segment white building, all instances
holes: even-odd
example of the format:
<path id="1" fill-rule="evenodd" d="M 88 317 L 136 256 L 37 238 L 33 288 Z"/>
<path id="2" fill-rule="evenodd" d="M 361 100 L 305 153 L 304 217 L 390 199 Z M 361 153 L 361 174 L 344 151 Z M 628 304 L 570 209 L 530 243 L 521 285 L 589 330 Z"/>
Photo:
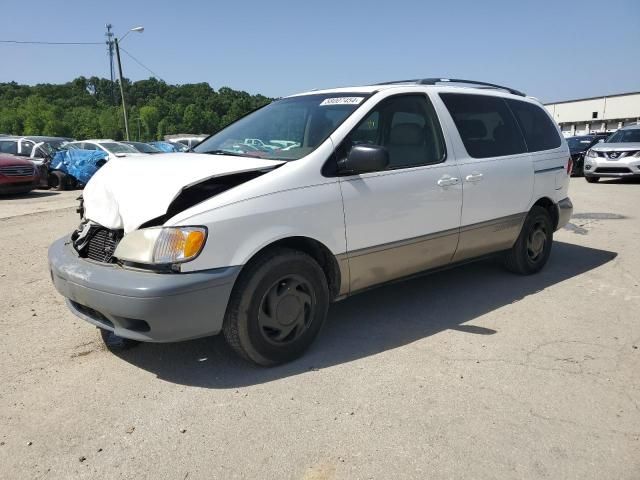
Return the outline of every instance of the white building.
<path id="1" fill-rule="evenodd" d="M 623 126 L 640 123 L 640 92 L 628 93 L 563 101 L 545 104 L 545 106 L 559 125 L 565 136 L 586 134 L 597 132 L 612 132 Z"/>

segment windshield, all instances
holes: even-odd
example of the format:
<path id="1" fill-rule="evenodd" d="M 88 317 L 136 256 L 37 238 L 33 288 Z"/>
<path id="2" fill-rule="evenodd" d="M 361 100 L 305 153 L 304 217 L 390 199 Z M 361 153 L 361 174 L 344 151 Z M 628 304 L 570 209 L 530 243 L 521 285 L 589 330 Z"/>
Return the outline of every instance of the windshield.
<path id="1" fill-rule="evenodd" d="M 99 144 L 104 148 L 113 153 L 140 153 L 136 149 L 128 145 L 120 143 L 110 142 L 106 142 Z"/>
<path id="2" fill-rule="evenodd" d="M 151 145 L 145 143 L 139 142 L 131 142 L 126 144 L 131 146 L 139 152 L 152 154 L 155 153 L 161 153 L 163 152 L 159 149 Z"/>
<path id="3" fill-rule="evenodd" d="M 242 118 L 196 146 L 193 151 L 200 153 L 227 154 L 287 161 L 300 159 L 314 150 L 368 97 L 364 94 L 335 93 L 331 94 L 320 94 L 291 97 L 276 101 Z"/>
<path id="4" fill-rule="evenodd" d="M 567 138 L 567 142 L 570 150 L 583 150 L 587 148 L 591 143 L 594 140 L 595 136 L 579 136 Z"/>
<path id="5" fill-rule="evenodd" d="M 640 128 L 635 128 L 633 129 L 619 130 L 609 137 L 606 141 L 606 143 L 632 143 L 630 142 L 640 143 Z"/>

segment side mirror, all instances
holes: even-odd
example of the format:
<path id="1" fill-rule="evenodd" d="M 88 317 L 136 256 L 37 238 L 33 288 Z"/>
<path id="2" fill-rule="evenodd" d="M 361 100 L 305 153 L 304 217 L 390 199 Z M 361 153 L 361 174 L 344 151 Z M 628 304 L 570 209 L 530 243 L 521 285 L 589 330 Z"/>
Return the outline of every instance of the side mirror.
<path id="1" fill-rule="evenodd" d="M 357 145 L 352 147 L 347 157 L 338 162 L 338 169 L 340 173 L 351 174 L 359 174 L 383 170 L 386 169 L 389 163 L 389 155 L 388 150 L 384 147 L 376 145 Z"/>
<path id="2" fill-rule="evenodd" d="M 605 141 L 605 139 L 601 139 L 603 138 L 599 139 L 597 143 L 604 143 Z"/>

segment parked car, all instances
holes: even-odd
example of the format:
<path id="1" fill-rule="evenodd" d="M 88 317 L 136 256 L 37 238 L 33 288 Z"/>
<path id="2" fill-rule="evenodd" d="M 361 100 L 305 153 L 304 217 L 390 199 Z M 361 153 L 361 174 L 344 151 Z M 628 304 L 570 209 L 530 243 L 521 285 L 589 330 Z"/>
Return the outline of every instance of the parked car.
<path id="1" fill-rule="evenodd" d="M 80 149 L 85 150 L 97 150 L 102 151 L 108 154 L 108 160 L 115 159 L 113 158 L 141 155 L 140 152 L 133 147 L 129 145 L 109 139 L 91 139 L 87 140 L 70 142 L 65 145 L 66 148 Z"/>
<path id="2" fill-rule="evenodd" d="M 259 139 L 245 139 L 243 143 L 246 145 L 250 145 L 261 151 L 267 151 L 274 150 L 282 148 L 282 146 L 277 144 L 265 143 Z"/>
<path id="3" fill-rule="evenodd" d="M 27 193 L 36 188 L 40 182 L 39 172 L 36 166 L 30 161 L 15 155 L 0 153 L 0 194 L 16 194 Z"/>
<path id="4" fill-rule="evenodd" d="M 63 145 L 67 143 L 68 139 L 60 137 L 32 136 L 23 137 L 15 136 L 6 137 L 0 138 L 0 152 L 7 153 L 27 158 L 35 164 L 39 171 L 40 183 L 39 187 L 47 187 L 49 184 L 48 179 L 49 177 L 48 164 L 55 154 Z"/>
<path id="5" fill-rule="evenodd" d="M 187 147 L 187 149 L 191 149 L 194 147 L 207 137 L 206 135 L 191 135 L 191 136 L 164 138 L 168 141 L 172 143 L 178 143 L 183 145 Z"/>
<path id="6" fill-rule="evenodd" d="M 155 141 L 153 142 L 149 142 L 149 146 L 150 145 L 160 150 L 165 153 L 182 152 L 186 152 L 190 148 L 183 144 L 167 141 Z"/>
<path id="7" fill-rule="evenodd" d="M 611 177 L 615 178 L 630 177 L 640 177 L 640 125 L 631 125 L 619 129 L 604 142 L 593 145 L 585 155 L 584 166 L 585 179 L 590 183 L 598 182 L 600 178 Z"/>
<path id="8" fill-rule="evenodd" d="M 566 138 L 571 153 L 572 163 L 572 169 L 571 176 L 583 176 L 584 172 L 584 156 L 587 150 L 597 143 L 605 141 L 610 135 L 610 133 L 605 133 L 601 134 L 595 134 L 574 136 Z"/>
<path id="9" fill-rule="evenodd" d="M 154 154 L 163 153 L 161 150 L 147 143 L 134 141 L 124 141 L 120 143 L 122 143 L 130 146 L 137 150 L 140 153 L 150 154 Z"/>
<path id="10" fill-rule="evenodd" d="M 554 231 L 566 224 L 573 210 L 568 191 L 571 162 L 567 143 L 541 103 L 515 90 L 479 82 L 428 79 L 311 92 L 278 100 L 217 132 L 195 148 L 195 153 L 173 154 L 150 168 L 144 159 L 107 163 L 85 187 L 82 224 L 76 231 L 55 242 L 48 251 L 52 280 L 74 314 L 99 328 L 108 346 L 126 347 L 136 341 L 169 342 L 223 333 L 231 347 L 245 358 L 261 365 L 279 364 L 301 355 L 316 337 L 326 317 L 330 302 L 390 281 L 491 254 L 501 254 L 509 271 L 527 275 L 541 271 L 549 258 Z M 226 150 L 224 146 L 248 138 L 259 138 L 268 144 L 270 137 L 298 142 L 299 148 L 270 152 L 264 159 Z"/>

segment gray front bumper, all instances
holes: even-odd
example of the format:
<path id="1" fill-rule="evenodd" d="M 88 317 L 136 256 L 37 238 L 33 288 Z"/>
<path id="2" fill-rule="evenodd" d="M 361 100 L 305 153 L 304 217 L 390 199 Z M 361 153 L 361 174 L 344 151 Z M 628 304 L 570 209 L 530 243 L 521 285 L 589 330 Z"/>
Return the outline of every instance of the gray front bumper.
<path id="1" fill-rule="evenodd" d="M 68 306 L 75 315 L 101 328 L 113 331 L 123 337 L 141 341 L 162 342 L 178 341 L 216 334 L 220 332 L 230 294 L 241 267 L 230 267 L 190 273 L 155 273 L 126 269 L 114 264 L 102 264 L 80 258 L 71 245 L 67 236 L 51 244 L 48 254 L 52 280 L 56 288 L 67 300 Z"/>

